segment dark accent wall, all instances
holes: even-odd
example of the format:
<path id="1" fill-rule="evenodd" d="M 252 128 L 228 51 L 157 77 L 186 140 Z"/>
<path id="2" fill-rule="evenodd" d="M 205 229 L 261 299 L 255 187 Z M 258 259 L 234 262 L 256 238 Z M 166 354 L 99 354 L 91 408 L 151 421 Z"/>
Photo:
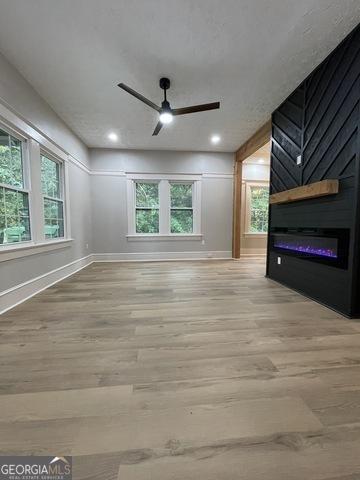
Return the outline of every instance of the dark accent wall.
<path id="1" fill-rule="evenodd" d="M 280 227 L 325 228 L 348 228 L 350 232 L 350 242 L 349 265 L 347 269 L 340 269 L 287 255 L 281 255 L 281 265 L 276 264 L 279 253 L 268 248 L 267 273 L 269 278 L 276 280 L 296 290 L 349 316 L 360 316 L 360 297 L 359 264 L 360 237 L 359 192 L 360 181 L 359 164 L 360 142 L 360 26 L 358 26 L 272 115 L 272 136 L 270 194 L 327 179 L 339 179 L 340 193 L 332 196 L 280 205 L 271 205 L 269 216 L 269 230 Z M 295 161 L 300 154 L 302 159 L 300 167 Z"/>

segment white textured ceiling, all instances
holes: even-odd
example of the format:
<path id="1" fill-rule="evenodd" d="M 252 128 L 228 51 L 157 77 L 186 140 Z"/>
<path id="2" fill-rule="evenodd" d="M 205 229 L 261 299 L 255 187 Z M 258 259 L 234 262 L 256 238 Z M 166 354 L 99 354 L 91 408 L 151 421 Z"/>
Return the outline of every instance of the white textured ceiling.
<path id="1" fill-rule="evenodd" d="M 360 21 L 359 0 L 0 0 L 0 50 L 89 147 L 114 147 L 107 138 L 108 131 L 116 131 L 121 139 L 116 146 L 124 148 L 233 151 L 263 124 L 278 105 L 311 71 Z M 221 110 L 179 117 L 156 137 L 150 136 L 157 121 L 155 112 L 118 88 L 117 83 L 122 81 L 156 102 L 162 101 L 158 81 L 161 76 L 168 76 L 172 82 L 169 98 L 173 107 L 221 100 Z M 221 134 L 222 142 L 214 148 L 208 138 L 214 133 Z"/>

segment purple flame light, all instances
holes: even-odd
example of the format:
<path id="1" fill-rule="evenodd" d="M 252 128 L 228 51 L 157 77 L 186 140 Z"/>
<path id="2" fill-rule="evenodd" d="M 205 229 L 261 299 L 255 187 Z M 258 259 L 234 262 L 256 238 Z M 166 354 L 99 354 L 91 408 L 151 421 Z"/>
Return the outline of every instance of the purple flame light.
<path id="1" fill-rule="evenodd" d="M 321 248 L 308 245 L 298 245 L 300 244 L 295 245 L 290 243 L 279 242 L 275 242 L 274 245 L 275 247 L 288 250 L 295 251 L 318 256 L 334 258 L 339 258 L 335 250 L 330 248 Z"/>

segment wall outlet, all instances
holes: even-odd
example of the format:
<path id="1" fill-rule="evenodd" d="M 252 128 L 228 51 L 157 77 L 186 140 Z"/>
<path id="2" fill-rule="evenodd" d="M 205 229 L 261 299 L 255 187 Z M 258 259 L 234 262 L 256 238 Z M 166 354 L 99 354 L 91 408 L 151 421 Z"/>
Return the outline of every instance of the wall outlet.
<path id="1" fill-rule="evenodd" d="M 297 155 L 296 163 L 297 165 L 301 165 L 302 161 L 302 157 L 300 154 L 298 157 Z"/>
<path id="2" fill-rule="evenodd" d="M 205 245 L 205 240 L 203 239 L 201 243 L 203 244 L 201 245 Z"/>
<path id="3" fill-rule="evenodd" d="M 86 248 L 87 250 L 89 248 L 89 244 L 87 242 L 85 246 Z"/>
<path id="4" fill-rule="evenodd" d="M 277 257 L 277 264 L 280 265 L 281 265 L 281 257 Z"/>

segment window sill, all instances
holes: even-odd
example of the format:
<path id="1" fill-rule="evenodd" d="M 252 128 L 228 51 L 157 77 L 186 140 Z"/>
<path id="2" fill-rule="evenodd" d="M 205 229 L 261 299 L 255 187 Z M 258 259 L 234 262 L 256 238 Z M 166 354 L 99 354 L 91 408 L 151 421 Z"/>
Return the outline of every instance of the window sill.
<path id="1" fill-rule="evenodd" d="M 243 236 L 248 237 L 254 237 L 263 238 L 267 238 L 268 234 L 269 233 L 255 232 L 247 232 L 243 234 L 245 235 Z"/>
<path id="2" fill-rule="evenodd" d="M 186 241 L 190 240 L 194 241 L 198 241 L 202 240 L 203 234 L 169 234 L 165 235 L 161 234 L 135 234 L 133 235 L 127 235 L 127 241 L 133 241 L 137 242 L 146 241 Z"/>
<path id="3" fill-rule="evenodd" d="M 31 255 L 38 254 L 69 247 L 73 239 L 60 239 L 62 240 L 46 241 L 36 244 L 31 242 L 19 244 L 15 244 L 3 246 L 0 246 L 0 262 L 6 261 Z"/>

